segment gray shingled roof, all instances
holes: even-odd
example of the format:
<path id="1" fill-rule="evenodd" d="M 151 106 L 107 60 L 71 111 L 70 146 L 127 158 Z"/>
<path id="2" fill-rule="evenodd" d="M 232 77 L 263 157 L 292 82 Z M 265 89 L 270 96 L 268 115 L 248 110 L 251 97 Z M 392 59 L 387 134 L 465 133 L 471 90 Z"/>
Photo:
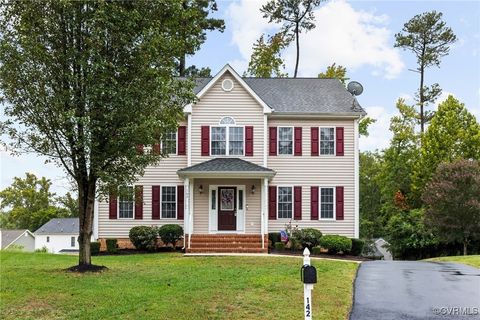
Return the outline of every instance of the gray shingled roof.
<path id="1" fill-rule="evenodd" d="M 273 169 L 269 169 L 239 158 L 216 158 L 195 165 L 178 170 L 178 173 L 206 172 L 245 172 L 274 173 Z"/>
<path id="2" fill-rule="evenodd" d="M 4 249 L 25 232 L 28 230 L 26 229 L 14 229 L 10 230 L 6 229 L 1 229 L 1 249 Z"/>
<path id="3" fill-rule="evenodd" d="M 79 234 L 79 218 L 54 218 L 39 228 L 35 233 L 36 234 Z"/>
<path id="4" fill-rule="evenodd" d="M 337 79 L 301 78 L 247 78 L 242 78 L 253 91 L 270 107 L 277 113 L 352 113 L 365 114 L 365 112 L 354 97 L 348 92 L 343 84 Z M 196 78 L 195 94 L 199 93 L 203 87 L 205 87 L 212 78 Z"/>

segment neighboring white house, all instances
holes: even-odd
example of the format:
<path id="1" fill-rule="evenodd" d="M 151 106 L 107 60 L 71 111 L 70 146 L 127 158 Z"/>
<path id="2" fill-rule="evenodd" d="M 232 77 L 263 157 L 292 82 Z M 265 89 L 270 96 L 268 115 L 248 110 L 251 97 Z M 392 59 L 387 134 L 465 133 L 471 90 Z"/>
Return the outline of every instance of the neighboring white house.
<path id="1" fill-rule="evenodd" d="M 16 248 L 31 252 L 35 250 L 35 236 L 30 231 L 26 229 L 18 230 L 12 230 L 0 229 L 0 246 L 2 250 L 12 248 Z"/>
<path id="2" fill-rule="evenodd" d="M 79 231 L 79 218 L 54 218 L 35 231 L 35 249 L 39 249 L 46 247 L 48 251 L 54 253 L 77 252 L 79 249 L 78 241 Z"/>

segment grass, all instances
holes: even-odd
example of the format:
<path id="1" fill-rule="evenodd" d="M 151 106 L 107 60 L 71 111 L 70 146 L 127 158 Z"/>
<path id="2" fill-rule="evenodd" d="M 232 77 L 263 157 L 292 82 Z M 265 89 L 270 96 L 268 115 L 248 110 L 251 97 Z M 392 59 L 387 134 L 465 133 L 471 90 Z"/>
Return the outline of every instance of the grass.
<path id="1" fill-rule="evenodd" d="M 472 266 L 480 269 L 480 255 L 472 255 L 468 256 L 457 256 L 439 257 L 435 258 L 427 259 L 428 261 L 447 262 L 451 262 L 460 263 Z"/>
<path id="2" fill-rule="evenodd" d="M 68 273 L 62 270 L 77 263 L 77 257 L 73 256 L 12 252 L 0 252 L 0 319 L 204 319 L 299 319 L 303 317 L 303 286 L 299 278 L 301 260 L 296 258 L 252 257 L 187 257 L 174 253 L 94 257 L 93 263 L 108 266 L 109 270 L 99 274 L 82 274 Z M 352 299 L 352 285 L 358 264 L 340 261 L 314 260 L 318 275 L 318 281 L 313 292 L 313 316 L 319 319 L 346 319 L 350 308 Z"/>

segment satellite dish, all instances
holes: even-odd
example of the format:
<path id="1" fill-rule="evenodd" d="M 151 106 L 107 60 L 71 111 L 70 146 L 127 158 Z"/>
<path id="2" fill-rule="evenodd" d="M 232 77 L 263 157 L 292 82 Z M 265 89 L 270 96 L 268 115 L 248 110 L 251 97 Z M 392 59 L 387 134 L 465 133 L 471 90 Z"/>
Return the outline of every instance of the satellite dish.
<path id="1" fill-rule="evenodd" d="M 353 95 L 357 96 L 361 95 L 363 91 L 363 87 L 359 82 L 355 81 L 352 81 L 348 83 L 347 88 L 348 92 L 349 92 Z"/>

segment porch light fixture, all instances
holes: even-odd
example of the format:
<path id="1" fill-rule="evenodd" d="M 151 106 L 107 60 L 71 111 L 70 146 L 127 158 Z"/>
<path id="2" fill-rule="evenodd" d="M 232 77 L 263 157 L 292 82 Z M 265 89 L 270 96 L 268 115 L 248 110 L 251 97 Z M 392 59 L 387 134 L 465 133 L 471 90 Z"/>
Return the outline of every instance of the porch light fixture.
<path id="1" fill-rule="evenodd" d="M 203 192 L 203 185 L 200 185 L 198 190 L 201 195 Z"/>
<path id="2" fill-rule="evenodd" d="M 254 194 L 256 190 L 256 189 L 255 185 L 252 185 L 251 189 L 251 193 Z"/>

